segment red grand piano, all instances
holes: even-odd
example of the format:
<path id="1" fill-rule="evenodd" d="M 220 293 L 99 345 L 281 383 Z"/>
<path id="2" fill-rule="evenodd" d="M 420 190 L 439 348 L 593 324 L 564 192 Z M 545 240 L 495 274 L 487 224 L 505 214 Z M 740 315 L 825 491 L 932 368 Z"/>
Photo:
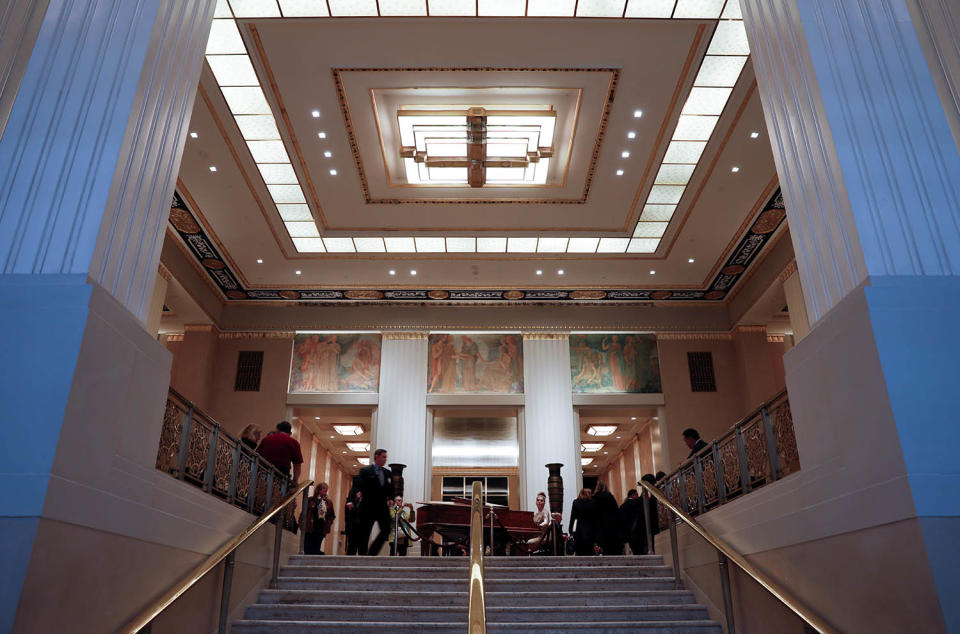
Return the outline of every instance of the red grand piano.
<path id="1" fill-rule="evenodd" d="M 417 510 L 416 522 L 418 531 L 423 537 L 421 544 L 421 555 L 439 554 L 440 550 L 435 536 L 439 534 L 443 542 L 462 542 L 468 551 L 469 541 L 471 500 L 466 498 L 455 498 L 451 501 L 437 501 L 423 502 Z M 500 505 L 484 504 L 484 544 L 488 547 L 491 543 L 491 511 L 493 515 L 492 550 L 495 554 L 505 554 L 514 540 L 521 541 L 539 537 L 544 531 L 533 522 L 533 513 L 529 511 L 516 511 Z M 443 554 L 461 554 L 455 546 L 443 549 Z"/>

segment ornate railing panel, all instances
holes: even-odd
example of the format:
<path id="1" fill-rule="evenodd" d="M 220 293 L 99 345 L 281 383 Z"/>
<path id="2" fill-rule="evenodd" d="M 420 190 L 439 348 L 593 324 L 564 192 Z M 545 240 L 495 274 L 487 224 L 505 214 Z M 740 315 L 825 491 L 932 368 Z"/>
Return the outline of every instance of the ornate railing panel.
<path id="1" fill-rule="evenodd" d="M 691 515 L 696 515 L 801 469 L 788 397 L 785 390 L 736 424 L 727 432 L 680 466 L 657 485 L 673 503 Z M 666 512 L 660 512 L 661 527 L 666 527 Z"/>
<path id="2" fill-rule="evenodd" d="M 289 478 L 223 429 L 217 422 L 200 410 L 174 390 L 170 389 L 163 418 L 156 464 L 156 468 L 179 479 L 196 485 L 238 507 L 253 513 L 262 513 L 278 500 L 283 498 L 289 486 Z M 287 513 L 283 524 L 293 531 L 296 526 L 293 513 Z"/>

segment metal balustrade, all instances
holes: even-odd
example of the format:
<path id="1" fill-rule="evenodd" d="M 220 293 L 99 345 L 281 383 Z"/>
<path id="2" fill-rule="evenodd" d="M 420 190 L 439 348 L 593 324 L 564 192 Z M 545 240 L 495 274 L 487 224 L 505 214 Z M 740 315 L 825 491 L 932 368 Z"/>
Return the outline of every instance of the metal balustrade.
<path id="1" fill-rule="evenodd" d="M 288 477 L 231 434 L 222 429 L 221 425 L 172 388 L 167 399 L 157 456 L 156 467 L 176 478 L 194 485 L 230 504 L 254 514 L 260 514 L 271 508 L 272 504 L 285 497 L 292 483 Z M 293 513 L 287 513 L 285 527 L 295 531 L 296 525 Z"/>
<path id="2" fill-rule="evenodd" d="M 737 423 L 727 432 L 709 444 L 657 484 L 670 501 L 693 517 L 801 469 L 787 392 L 783 391 Z M 660 527 L 667 528 L 667 510 L 660 505 Z"/>

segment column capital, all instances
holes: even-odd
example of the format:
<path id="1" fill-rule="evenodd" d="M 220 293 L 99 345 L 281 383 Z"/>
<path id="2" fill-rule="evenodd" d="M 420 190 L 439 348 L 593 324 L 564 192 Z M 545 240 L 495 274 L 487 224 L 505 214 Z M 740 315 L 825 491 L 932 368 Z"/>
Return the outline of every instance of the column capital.
<path id="1" fill-rule="evenodd" d="M 792 260 L 786 267 L 778 276 L 778 280 L 781 284 L 798 272 L 798 265 L 796 260 Z"/>
<path id="2" fill-rule="evenodd" d="M 568 339 L 570 335 L 570 331 L 525 331 L 520 333 L 524 340 L 564 340 Z"/>
<path id="3" fill-rule="evenodd" d="M 218 332 L 218 338 L 226 340 L 233 339 L 293 339 L 296 333 L 292 331 L 233 331 L 229 332 Z"/>

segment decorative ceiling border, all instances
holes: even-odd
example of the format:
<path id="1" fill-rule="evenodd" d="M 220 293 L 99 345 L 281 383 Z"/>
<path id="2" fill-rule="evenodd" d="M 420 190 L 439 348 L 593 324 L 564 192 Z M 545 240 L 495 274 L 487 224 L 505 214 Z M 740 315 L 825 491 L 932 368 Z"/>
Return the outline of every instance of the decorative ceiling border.
<path id="1" fill-rule="evenodd" d="M 213 283 L 228 300 L 267 302 L 296 302 L 330 304 L 358 303 L 363 304 L 513 304 L 629 304 L 656 301 L 688 302 L 693 301 L 719 301 L 723 300 L 783 223 L 786 215 L 782 193 L 778 187 L 708 287 L 703 290 L 679 289 L 498 289 L 340 289 L 336 288 L 298 289 L 251 289 L 243 286 L 178 191 L 174 192 L 169 219 L 169 223 Z"/>
<path id="2" fill-rule="evenodd" d="M 343 117 L 351 150 L 360 179 L 362 195 L 367 204 L 503 204 L 586 204 L 597 167 L 621 73 L 621 69 L 609 67 L 587 68 L 485 67 L 418 67 L 396 68 L 336 68 L 331 69 L 341 113 Z M 514 198 L 492 199 L 437 198 L 418 199 L 410 198 L 372 198 L 357 139 L 349 104 L 343 86 L 342 76 L 343 72 L 537 72 L 610 73 L 610 80 L 593 149 L 582 192 L 579 198 L 566 199 L 560 198 Z"/>

